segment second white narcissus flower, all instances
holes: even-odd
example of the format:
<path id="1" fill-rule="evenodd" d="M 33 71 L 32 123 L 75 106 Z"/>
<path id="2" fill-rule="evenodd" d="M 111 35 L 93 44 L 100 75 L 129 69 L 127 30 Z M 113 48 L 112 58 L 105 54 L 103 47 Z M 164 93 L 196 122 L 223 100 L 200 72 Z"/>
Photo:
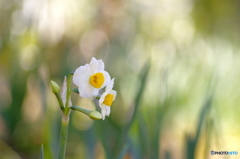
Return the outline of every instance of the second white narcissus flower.
<path id="1" fill-rule="evenodd" d="M 110 109 L 111 106 L 113 101 L 115 100 L 117 93 L 115 90 L 112 90 L 114 82 L 114 79 L 112 79 L 108 84 L 105 89 L 105 91 L 101 96 L 99 100 L 99 105 L 101 108 L 102 118 L 104 121 L 105 117 L 105 116 L 109 116 L 111 110 Z"/>
<path id="2" fill-rule="evenodd" d="M 90 64 L 87 64 L 83 66 L 80 66 L 75 72 L 73 76 L 73 83 L 78 86 L 79 94 L 82 97 L 94 99 L 97 96 L 100 89 L 106 86 L 106 85 L 110 80 L 110 74 L 109 76 L 108 72 L 104 71 L 104 64 L 102 60 L 97 60 L 96 58 L 92 57 Z"/>

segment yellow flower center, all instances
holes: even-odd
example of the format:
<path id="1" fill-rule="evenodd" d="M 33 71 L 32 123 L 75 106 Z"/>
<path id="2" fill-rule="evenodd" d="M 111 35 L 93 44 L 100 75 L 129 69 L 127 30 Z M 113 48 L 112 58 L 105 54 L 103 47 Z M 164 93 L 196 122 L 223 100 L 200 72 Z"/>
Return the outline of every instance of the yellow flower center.
<path id="1" fill-rule="evenodd" d="M 101 88 L 104 82 L 104 77 L 103 73 L 95 73 L 97 74 L 93 74 L 92 77 L 91 75 L 89 81 L 91 85 L 95 87 L 96 88 Z"/>
<path id="2" fill-rule="evenodd" d="M 103 104 L 105 104 L 107 106 L 111 106 L 114 98 L 114 95 L 112 94 L 107 94 L 105 97 Z"/>

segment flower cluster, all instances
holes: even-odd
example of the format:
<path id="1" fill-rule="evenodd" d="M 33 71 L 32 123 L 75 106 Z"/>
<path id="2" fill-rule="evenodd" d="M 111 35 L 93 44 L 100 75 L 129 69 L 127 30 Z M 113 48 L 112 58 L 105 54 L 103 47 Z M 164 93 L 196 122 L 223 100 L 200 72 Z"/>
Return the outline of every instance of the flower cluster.
<path id="1" fill-rule="evenodd" d="M 102 60 L 97 60 L 96 58 L 92 57 L 90 64 L 87 64 L 76 69 L 76 70 L 73 75 L 73 82 L 78 88 L 79 94 L 81 97 L 93 99 L 99 99 L 99 105 L 101 108 L 102 119 L 104 120 L 105 116 L 109 116 L 110 112 L 110 108 L 117 94 L 116 90 L 112 90 L 114 83 L 114 79 L 111 79 L 109 73 L 104 70 L 104 64 Z M 99 91 L 104 88 L 105 86 L 105 90 L 103 94 L 99 95 Z"/>

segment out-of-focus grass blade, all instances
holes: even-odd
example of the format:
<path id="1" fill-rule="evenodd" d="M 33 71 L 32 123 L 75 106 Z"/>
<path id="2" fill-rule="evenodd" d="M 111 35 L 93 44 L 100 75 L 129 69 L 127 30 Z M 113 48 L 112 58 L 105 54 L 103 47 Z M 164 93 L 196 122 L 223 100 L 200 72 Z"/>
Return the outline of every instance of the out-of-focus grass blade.
<path id="1" fill-rule="evenodd" d="M 140 76 L 141 81 L 141 85 L 139 90 L 136 96 L 135 100 L 134 104 L 135 102 L 135 107 L 133 115 L 131 120 L 128 124 L 125 129 L 125 130 L 127 133 L 132 124 L 136 116 L 137 111 L 140 105 L 140 103 L 145 87 L 145 86 L 147 82 L 148 73 L 150 68 L 150 61 L 148 61 L 145 65 L 143 69 L 142 70 L 142 74 Z"/>
<path id="2" fill-rule="evenodd" d="M 204 123 L 204 118 L 205 120 L 207 116 L 209 111 L 210 111 L 210 108 L 212 104 L 213 95 L 209 95 L 211 96 L 207 98 L 205 102 L 202 110 L 200 114 L 198 123 L 196 135 L 195 137 L 193 136 L 194 137 L 187 136 L 187 159 L 194 159 L 194 153 L 196 150 L 196 146 L 199 140 L 200 134 L 203 128 L 203 126 L 206 121 Z"/>
<path id="3" fill-rule="evenodd" d="M 122 149 L 120 153 L 120 154 L 117 159 L 122 159 L 126 153 L 129 149 L 129 145 L 127 143 Z"/>
<path id="4" fill-rule="evenodd" d="M 161 75 L 160 85 L 159 89 L 163 91 L 159 93 L 159 97 L 164 94 L 164 98 L 159 98 L 159 103 L 154 108 L 150 108 L 153 110 L 147 110 L 147 112 L 142 113 L 137 116 L 139 128 L 139 139 L 141 147 L 140 147 L 143 158 L 159 158 L 160 154 L 159 150 L 160 146 L 159 144 L 160 142 L 160 136 L 162 124 L 164 118 L 171 106 L 168 102 L 172 99 L 168 99 L 167 94 L 168 89 L 167 84 L 168 72 L 167 68 L 166 68 Z M 142 114 L 149 114 L 151 115 L 144 118 Z M 146 129 L 146 125 L 150 125 L 148 124 L 154 125 L 147 128 Z"/>
<path id="5" fill-rule="evenodd" d="M 149 137 L 146 127 L 145 128 L 146 123 L 142 115 L 143 114 L 139 114 L 137 119 L 138 119 L 139 136 L 140 146 L 141 152 L 141 156 L 146 156 L 146 157 L 150 156 L 149 147 L 150 147 L 149 143 L 150 145 L 149 140 L 150 140 Z"/>
<path id="6" fill-rule="evenodd" d="M 122 150 L 123 145 L 126 140 L 128 133 L 129 130 L 132 125 L 133 122 L 135 118 L 139 108 L 141 99 L 144 92 L 145 87 L 147 80 L 148 74 L 150 67 L 150 60 L 148 60 L 144 66 L 140 75 L 139 79 L 141 79 L 140 83 L 140 87 L 138 92 L 137 93 L 134 101 L 135 105 L 135 108 L 132 117 L 130 121 L 125 127 L 121 136 L 118 140 L 118 145 L 116 151 L 116 156 L 119 156 L 119 154 Z"/>
<path id="7" fill-rule="evenodd" d="M 17 124 L 20 120 L 22 117 L 21 111 L 22 107 L 22 104 L 27 91 L 26 89 L 27 81 L 26 83 L 28 74 L 24 72 L 19 72 L 15 73 L 15 71 L 9 71 L 13 74 L 12 76 L 12 80 L 10 80 L 11 89 L 11 93 L 12 99 L 14 99 L 11 104 L 6 111 L 3 112 L 3 116 L 8 127 L 9 131 L 9 136 L 13 136 L 12 135 Z M 19 79 L 17 83 L 15 79 Z M 16 67 L 18 66 L 13 66 Z M 16 63 L 15 65 L 17 65 Z M 17 68 L 16 70 L 18 70 Z"/>
<path id="8" fill-rule="evenodd" d="M 201 113 L 199 119 L 198 124 L 196 137 L 196 141 L 198 141 L 200 134 L 203 124 L 204 120 L 206 117 L 209 111 L 212 104 L 212 95 L 208 98 L 207 98 Z"/>
<path id="9" fill-rule="evenodd" d="M 40 159 L 44 159 L 44 148 L 42 144 L 41 146 L 40 155 Z"/>
<path id="10" fill-rule="evenodd" d="M 204 149 L 205 153 L 204 151 L 205 155 L 205 158 L 208 158 L 210 145 L 211 140 L 212 136 L 212 132 L 211 134 L 213 127 L 213 119 L 211 119 L 207 121 L 206 132 L 205 131 L 206 135 L 206 141 L 209 141 L 207 142 L 206 142 L 205 151 Z"/>
<path id="11" fill-rule="evenodd" d="M 114 156 L 115 145 L 118 136 L 119 138 L 121 129 L 120 130 L 114 127 L 114 126 L 110 121 L 112 120 L 109 118 L 104 121 L 98 120 L 100 121 L 95 121 L 95 128 L 94 132 L 95 132 L 98 137 L 99 135 L 99 140 L 100 140 L 105 151 L 105 158 L 108 159 L 117 158 L 112 156 Z"/>
<path id="12" fill-rule="evenodd" d="M 202 109 L 200 114 L 199 117 L 196 134 L 192 136 L 188 135 L 186 137 L 186 143 L 187 147 L 186 148 L 187 152 L 186 157 L 188 159 L 194 159 L 194 155 L 196 150 L 196 146 L 198 142 L 200 137 L 200 133 L 201 133 L 203 129 L 207 129 L 206 126 L 207 122 L 208 123 L 207 119 L 208 120 L 210 109 L 211 111 L 212 103 L 216 86 L 216 76 L 215 72 L 213 72 L 208 83 L 206 94 L 206 98 Z M 205 124 L 205 128 L 204 126 Z"/>
<path id="13" fill-rule="evenodd" d="M 165 159 L 171 159 L 172 157 L 170 156 L 172 156 L 170 151 L 168 150 L 166 150 L 164 156 L 165 154 Z"/>
<path id="14" fill-rule="evenodd" d="M 13 150 L 9 145 L 0 139 L 0 158 L 3 159 L 21 159 L 21 158 L 18 153 Z"/>

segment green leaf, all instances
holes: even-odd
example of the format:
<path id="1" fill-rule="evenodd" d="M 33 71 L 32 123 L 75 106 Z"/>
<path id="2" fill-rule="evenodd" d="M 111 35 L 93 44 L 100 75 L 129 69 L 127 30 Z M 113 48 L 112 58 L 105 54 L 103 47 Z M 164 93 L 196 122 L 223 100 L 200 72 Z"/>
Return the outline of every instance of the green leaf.
<path id="1" fill-rule="evenodd" d="M 141 79 L 140 83 L 140 87 L 138 92 L 137 93 L 134 101 L 135 105 L 134 111 L 132 117 L 130 121 L 125 127 L 121 136 L 118 140 L 118 143 L 116 151 L 116 156 L 120 156 L 119 155 L 123 148 L 124 142 L 125 142 L 128 135 L 129 130 L 132 125 L 138 111 L 140 104 L 144 91 L 147 81 L 148 74 L 150 69 L 150 60 L 148 60 L 144 66 L 140 74 L 139 80 L 140 79 Z"/>
<path id="2" fill-rule="evenodd" d="M 117 159 L 121 159 L 125 157 L 124 156 L 127 152 L 128 151 L 130 146 L 128 145 L 130 144 L 126 144 L 122 149 L 120 153 L 120 154 Z"/>
<path id="3" fill-rule="evenodd" d="M 191 136 L 187 135 L 186 137 L 187 153 L 187 159 L 191 159 L 194 158 L 195 153 L 196 149 L 196 146 L 200 138 L 200 134 L 205 127 L 208 114 L 212 105 L 213 95 L 210 95 L 210 97 L 207 97 L 204 104 L 199 116 L 198 123 L 197 127 L 196 134 L 195 136 Z"/>
<path id="4" fill-rule="evenodd" d="M 74 88 L 73 90 L 72 88 L 72 92 L 78 93 L 79 95 L 79 91 L 78 88 Z"/>

